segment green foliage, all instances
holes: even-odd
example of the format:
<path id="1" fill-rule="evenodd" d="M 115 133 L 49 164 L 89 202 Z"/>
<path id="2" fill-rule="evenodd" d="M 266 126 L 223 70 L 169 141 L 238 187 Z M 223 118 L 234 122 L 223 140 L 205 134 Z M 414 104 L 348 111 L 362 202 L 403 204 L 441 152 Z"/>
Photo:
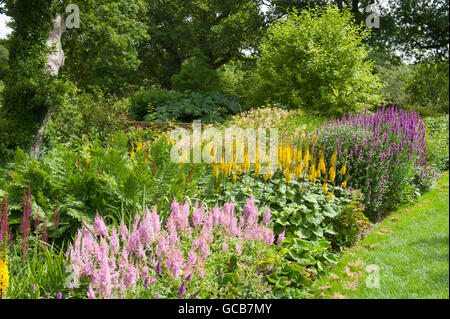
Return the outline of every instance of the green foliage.
<path id="1" fill-rule="evenodd" d="M 445 62 L 425 62 L 417 64 L 413 68 L 413 73 L 406 84 L 405 91 L 408 97 L 409 104 L 415 106 L 424 116 L 436 114 L 449 113 L 449 67 L 448 60 Z"/>
<path id="2" fill-rule="evenodd" d="M 185 61 L 182 66 L 180 73 L 172 76 L 171 81 L 173 89 L 182 92 L 188 91 L 205 92 L 218 91 L 220 88 L 219 77 L 216 70 L 210 68 L 208 64 L 208 58 L 198 49 L 194 49 L 192 55 L 192 57 Z"/>
<path id="3" fill-rule="evenodd" d="M 318 111 L 322 114 L 331 115 L 341 114 L 350 111 L 362 110 L 369 106 L 377 105 L 382 101 L 378 92 L 381 86 L 377 76 L 372 74 L 373 63 L 365 60 L 368 53 L 362 42 L 368 33 L 363 28 L 354 24 L 349 12 L 345 11 L 341 12 L 335 8 L 328 8 L 324 10 L 308 10 L 298 14 L 295 10 L 286 18 L 271 26 L 260 48 L 261 57 L 258 63 L 258 73 L 260 80 L 256 103 L 260 105 L 266 100 L 293 108 Z"/>
<path id="4" fill-rule="evenodd" d="M 119 101 L 115 98 L 98 90 L 91 94 L 76 90 L 72 90 L 64 105 L 58 111 L 53 113 L 52 117 L 44 136 L 44 143 L 47 149 L 53 149 L 59 144 L 64 144 L 69 145 L 75 148 L 87 141 L 92 141 L 97 140 L 105 142 L 109 136 L 123 129 L 127 120 L 128 106 L 124 101 Z"/>
<path id="5" fill-rule="evenodd" d="M 34 236 L 29 239 L 29 246 L 27 250 L 27 257 L 23 257 L 23 250 L 18 243 L 11 245 L 9 255 L 10 261 L 10 265 L 9 269 L 11 274 L 15 274 L 11 278 L 11 285 L 8 294 L 8 298 L 15 299 L 56 299 L 58 293 L 61 292 L 65 298 L 68 294 L 68 287 L 66 287 L 66 280 L 69 275 L 66 271 L 66 257 L 63 249 L 54 245 L 49 246 L 44 244 L 40 241 L 38 236 Z"/>
<path id="6" fill-rule="evenodd" d="M 68 29 L 63 36 L 62 43 L 66 58 L 62 71 L 80 88 L 92 91 L 96 89 L 100 89 L 117 94 L 124 94 L 128 90 L 127 85 L 136 81 L 136 72 L 141 62 L 138 58 L 138 45 L 148 38 L 145 25 L 140 18 L 147 11 L 143 0 L 76 0 L 69 3 L 78 5 L 80 9 L 80 28 Z"/>
<path id="7" fill-rule="evenodd" d="M 5 87 L 0 115 L 2 122 L 0 128 L 0 138 L 3 142 L 0 151 L 0 161 L 5 160 L 5 157 L 11 154 L 10 150 L 20 147 L 28 149 L 48 110 L 61 105 L 65 97 L 66 83 L 57 79 L 45 71 L 46 61 L 46 54 L 51 51 L 45 44 L 53 24 L 54 15 L 60 8 L 60 3 L 53 0 L 35 2 L 21 1 L 8 2 L 7 7 L 14 10 L 13 34 L 9 44 L 9 71 L 5 81 Z"/>
<path id="8" fill-rule="evenodd" d="M 428 150 L 427 155 L 427 161 L 433 166 L 442 171 L 449 170 L 449 116 L 442 116 L 440 117 L 432 118 L 432 117 L 424 119 L 424 123 L 426 128 L 427 134 L 427 146 Z"/>
<path id="9" fill-rule="evenodd" d="M 211 69 L 216 69 L 227 63 L 236 57 L 242 56 L 241 49 L 245 48 L 258 42 L 264 25 L 264 20 L 257 3 L 253 0 L 237 0 L 233 1 L 211 0 L 198 1 L 194 0 L 171 0 L 161 1 L 145 0 L 148 10 L 144 17 L 151 38 L 145 44 L 140 47 L 140 57 L 143 62 L 141 77 L 158 83 L 164 88 L 171 88 L 171 79 L 173 75 L 180 73 L 184 61 L 192 57 L 195 49 L 198 48 L 208 59 L 208 64 Z"/>
<path id="10" fill-rule="evenodd" d="M 203 165 L 189 167 L 172 163 L 170 159 L 170 143 L 166 138 L 162 138 L 153 145 L 148 142 L 143 146 L 138 144 L 144 137 L 143 132 L 131 131 L 127 134 L 119 132 L 105 143 L 96 142 L 72 149 L 68 146 L 61 144 L 44 156 L 41 161 L 36 161 L 19 149 L 16 153 L 12 172 L 4 171 L 5 182 L 4 186 L 11 204 L 10 209 L 12 216 L 21 217 L 23 190 L 30 184 L 33 196 L 33 204 L 43 217 L 45 213 L 51 221 L 58 202 L 60 215 L 60 226 L 56 229 L 52 229 L 52 222 L 48 223 L 51 230 L 49 237 L 62 238 L 75 233 L 83 220 L 92 221 L 96 213 L 115 221 L 131 219 L 137 210 L 142 210 L 145 204 L 150 207 L 157 205 L 162 211 L 166 211 L 174 197 L 182 200 L 187 196 L 193 196 L 197 190 L 197 183 L 202 174 Z"/>
<path id="11" fill-rule="evenodd" d="M 362 204 L 364 195 L 360 192 L 354 190 L 352 193 L 352 202 L 343 208 L 341 213 L 337 218 L 333 220 L 333 227 L 335 231 L 335 235 L 332 241 L 333 247 L 351 247 L 360 236 L 362 232 L 366 231 L 370 225 L 368 218 L 364 214 L 364 205 Z"/>
<path id="12" fill-rule="evenodd" d="M 154 89 L 137 91 L 136 93 L 129 98 L 130 106 L 132 114 L 136 120 L 144 120 L 144 119 L 150 111 L 153 111 L 157 108 L 176 103 L 182 99 L 182 94 L 178 92 L 172 90 L 158 89 Z"/>
<path id="13" fill-rule="evenodd" d="M 174 120 L 182 122 L 190 122 L 199 119 L 204 123 L 223 122 L 227 116 L 237 113 L 240 109 L 240 105 L 238 102 L 236 97 L 218 92 L 201 93 L 193 92 L 182 94 L 182 98 L 177 101 L 170 101 L 171 103 L 157 107 L 154 111 L 151 108 L 150 113 L 145 119 L 161 121 L 166 122 L 164 121 Z"/>

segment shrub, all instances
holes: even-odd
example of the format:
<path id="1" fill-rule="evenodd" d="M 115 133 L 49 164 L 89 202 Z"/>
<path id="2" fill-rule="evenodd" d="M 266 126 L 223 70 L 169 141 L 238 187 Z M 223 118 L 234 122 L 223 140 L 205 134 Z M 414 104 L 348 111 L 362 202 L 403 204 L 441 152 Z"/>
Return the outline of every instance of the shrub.
<path id="1" fill-rule="evenodd" d="M 427 145 L 428 149 L 427 156 L 427 160 L 431 165 L 442 171 L 449 170 L 449 116 L 441 116 L 443 117 L 429 118 L 425 118 L 424 121 L 427 133 Z"/>
<path id="2" fill-rule="evenodd" d="M 342 11 L 332 7 L 322 10 L 305 10 L 299 14 L 295 11 L 291 12 L 287 17 L 271 26 L 260 48 L 261 56 L 257 64 L 259 79 L 258 104 L 267 99 L 271 103 L 277 103 L 293 108 L 318 111 L 322 114 L 331 115 L 341 114 L 351 111 L 361 111 L 367 107 L 381 104 L 381 98 L 379 92 L 381 85 L 377 76 L 372 74 L 373 63 L 366 60 L 368 54 L 363 43 L 369 33 L 353 23 L 351 14 L 347 11 Z"/>
<path id="3" fill-rule="evenodd" d="M 69 145 L 75 148 L 81 145 L 87 141 L 92 141 L 96 140 L 104 142 L 107 140 L 108 136 L 122 130 L 127 119 L 128 105 L 120 101 L 115 98 L 105 94 L 101 90 L 96 90 L 93 95 L 79 91 L 73 93 L 62 108 L 53 114 L 44 136 L 45 145 L 47 149 L 53 149 L 59 144 L 64 144 Z"/>
<path id="4" fill-rule="evenodd" d="M 133 117 L 137 120 L 144 120 L 148 113 L 153 111 L 157 108 L 176 103 L 182 99 L 182 94 L 173 90 L 171 91 L 163 89 L 151 89 L 149 90 L 141 90 L 137 92 L 129 98 L 130 106 Z"/>
<path id="5" fill-rule="evenodd" d="M 146 118 L 146 120 L 168 121 L 173 120 L 184 122 L 189 122 L 198 119 L 205 123 L 220 122 L 225 120 L 227 116 L 239 112 L 240 106 L 236 97 L 218 92 L 201 93 L 193 92 L 183 94 L 179 100 L 175 101 L 176 100 L 169 101 L 169 103 L 155 108 L 154 111 L 150 109 L 150 113 Z"/>

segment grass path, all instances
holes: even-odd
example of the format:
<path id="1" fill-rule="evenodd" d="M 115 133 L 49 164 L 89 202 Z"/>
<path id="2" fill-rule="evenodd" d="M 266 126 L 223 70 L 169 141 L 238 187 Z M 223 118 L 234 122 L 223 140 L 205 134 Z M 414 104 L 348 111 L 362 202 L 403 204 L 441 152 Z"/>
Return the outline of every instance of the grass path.
<path id="1" fill-rule="evenodd" d="M 328 276 L 320 279 L 317 284 L 315 294 L 317 298 L 379 299 L 383 298 L 396 299 L 426 299 L 449 298 L 449 173 L 445 172 L 441 178 L 439 184 L 431 191 L 423 195 L 414 206 L 400 209 L 389 216 L 381 223 L 375 226 L 373 231 L 354 247 L 348 250 L 340 259 L 339 263 Z M 379 278 L 379 288 L 377 288 L 377 278 Z"/>

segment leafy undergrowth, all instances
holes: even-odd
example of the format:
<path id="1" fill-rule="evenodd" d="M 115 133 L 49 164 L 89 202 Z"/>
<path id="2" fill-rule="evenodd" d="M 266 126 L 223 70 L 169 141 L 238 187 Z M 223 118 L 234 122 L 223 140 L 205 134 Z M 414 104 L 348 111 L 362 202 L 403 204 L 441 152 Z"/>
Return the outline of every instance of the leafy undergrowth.
<path id="1" fill-rule="evenodd" d="M 449 174 L 447 170 L 442 176 L 439 183 L 432 191 L 425 194 L 421 197 L 416 205 L 400 209 L 393 213 L 381 223 L 377 225 L 369 235 L 342 256 L 338 264 L 327 277 L 322 277 L 315 286 L 315 297 L 320 298 L 347 299 L 376 299 L 387 298 L 406 299 L 449 298 Z"/>

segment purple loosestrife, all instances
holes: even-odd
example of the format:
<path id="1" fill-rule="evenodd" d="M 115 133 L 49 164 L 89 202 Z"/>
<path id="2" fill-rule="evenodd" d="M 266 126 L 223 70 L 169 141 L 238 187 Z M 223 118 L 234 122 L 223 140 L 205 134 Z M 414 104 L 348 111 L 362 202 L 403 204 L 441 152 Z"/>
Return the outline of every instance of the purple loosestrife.
<path id="1" fill-rule="evenodd" d="M 8 214 L 9 216 L 8 207 L 8 202 L 7 195 L 5 192 L 5 196 L 4 199 L 0 205 L 0 242 L 2 242 L 4 236 L 8 236 L 10 228 L 9 225 L 9 221 Z"/>
<path id="2" fill-rule="evenodd" d="M 413 175 L 412 168 L 420 171 L 427 168 L 426 155 L 426 133 L 424 125 L 418 113 L 411 110 L 406 111 L 394 106 L 388 108 L 384 107 L 373 113 L 366 112 L 345 115 L 339 120 L 330 121 L 320 129 L 318 134 L 319 146 L 327 151 L 329 157 L 334 150 L 333 145 L 342 152 L 338 165 L 346 164 L 349 172 L 354 176 L 353 181 L 349 184 L 352 188 L 361 190 L 365 194 L 367 211 L 375 212 L 382 206 L 397 200 L 400 193 L 396 191 L 393 180 L 388 180 L 383 187 L 364 185 L 364 181 L 387 173 L 391 175 L 396 174 L 396 183 L 409 184 L 409 179 Z M 369 206 L 369 190 L 372 200 Z M 373 198 L 381 199 L 373 202 Z M 387 171 L 382 170 L 387 167 Z"/>

